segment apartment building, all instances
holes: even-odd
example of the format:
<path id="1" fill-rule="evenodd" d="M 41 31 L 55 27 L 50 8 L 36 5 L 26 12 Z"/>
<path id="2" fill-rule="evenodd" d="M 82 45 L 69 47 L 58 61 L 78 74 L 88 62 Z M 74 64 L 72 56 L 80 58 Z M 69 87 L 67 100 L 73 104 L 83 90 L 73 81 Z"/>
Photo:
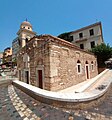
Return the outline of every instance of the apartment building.
<path id="1" fill-rule="evenodd" d="M 3 63 L 9 65 L 12 61 L 12 48 L 8 47 L 5 49 L 4 48 L 3 57 Z"/>
<path id="2" fill-rule="evenodd" d="M 69 33 L 71 40 L 72 38 L 72 43 L 77 45 L 82 49 L 83 49 L 87 50 L 92 48 L 97 45 L 99 45 L 104 42 L 103 38 L 102 27 L 101 22 L 97 22 L 97 23 L 90 25 L 74 31 L 70 32 L 70 35 Z"/>

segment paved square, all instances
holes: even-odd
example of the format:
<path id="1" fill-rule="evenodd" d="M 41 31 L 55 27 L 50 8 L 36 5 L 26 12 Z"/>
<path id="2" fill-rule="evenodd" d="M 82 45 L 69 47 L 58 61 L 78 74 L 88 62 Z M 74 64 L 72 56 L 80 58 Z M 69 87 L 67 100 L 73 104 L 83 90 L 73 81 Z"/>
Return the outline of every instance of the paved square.
<path id="1" fill-rule="evenodd" d="M 12 85 L 6 87 L 0 86 L 0 120 L 111 120 L 112 118 L 112 89 L 110 92 L 108 95 L 108 96 L 102 104 L 94 108 L 89 109 L 85 110 L 66 110 L 55 108 L 46 104 L 41 103 L 32 98 L 20 90 L 16 88 Z"/>

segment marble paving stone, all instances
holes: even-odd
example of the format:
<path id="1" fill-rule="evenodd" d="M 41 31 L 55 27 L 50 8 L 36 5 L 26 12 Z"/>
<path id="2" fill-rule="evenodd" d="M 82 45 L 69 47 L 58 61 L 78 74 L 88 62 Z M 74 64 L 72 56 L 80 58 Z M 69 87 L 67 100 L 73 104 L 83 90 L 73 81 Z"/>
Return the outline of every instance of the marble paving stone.
<path id="1" fill-rule="evenodd" d="M 82 110 L 70 110 L 58 109 L 54 107 L 52 107 L 48 105 L 41 103 L 35 100 L 29 96 L 24 93 L 20 90 L 16 88 L 11 85 L 12 86 L 4 87 L 6 88 L 2 87 L 0 89 L 0 120 L 68 120 L 69 117 L 72 113 L 74 120 L 84 120 L 88 119 L 93 120 L 111 120 L 112 118 L 112 109 L 111 111 L 112 105 L 112 91 L 111 89 L 110 93 L 103 103 L 95 108 L 93 108 Z"/>

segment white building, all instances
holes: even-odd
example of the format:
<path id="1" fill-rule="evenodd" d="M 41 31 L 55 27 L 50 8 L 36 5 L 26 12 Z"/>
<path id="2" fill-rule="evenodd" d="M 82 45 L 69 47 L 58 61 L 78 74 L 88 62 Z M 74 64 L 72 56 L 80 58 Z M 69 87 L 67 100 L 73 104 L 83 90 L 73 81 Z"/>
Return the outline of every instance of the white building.
<path id="1" fill-rule="evenodd" d="M 84 50 L 88 49 L 87 50 L 92 48 L 97 45 L 99 45 L 104 42 L 103 40 L 102 27 L 101 22 L 100 22 L 93 24 L 82 28 L 75 31 L 70 32 L 70 37 L 71 37 L 73 41 L 71 42 L 77 45 L 82 49 L 86 49 Z"/>

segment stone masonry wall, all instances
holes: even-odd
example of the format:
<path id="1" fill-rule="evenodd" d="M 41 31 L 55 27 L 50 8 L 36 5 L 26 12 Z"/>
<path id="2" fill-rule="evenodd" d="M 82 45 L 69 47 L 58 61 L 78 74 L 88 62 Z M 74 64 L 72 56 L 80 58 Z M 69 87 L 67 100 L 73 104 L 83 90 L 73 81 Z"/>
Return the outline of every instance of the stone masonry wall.
<path id="1" fill-rule="evenodd" d="M 85 65 L 86 61 L 88 62 L 89 68 L 89 77 L 92 78 L 96 76 L 98 74 L 97 69 L 97 65 L 95 56 L 78 50 L 75 50 L 72 48 L 67 47 L 60 44 L 60 45 L 54 42 L 52 42 L 50 46 L 50 79 L 50 87 L 52 91 L 56 91 L 67 88 L 68 87 L 75 85 L 86 80 Z M 82 71 L 81 74 L 78 74 L 77 71 L 77 61 L 80 60 L 81 64 Z M 91 70 L 91 64 L 92 60 L 94 65 L 93 68 L 95 70 Z"/>
<path id="2" fill-rule="evenodd" d="M 28 46 L 26 46 L 20 50 L 20 52 L 18 56 L 18 64 L 17 62 L 18 66 L 18 72 L 20 69 L 21 73 L 21 77 L 19 77 L 20 80 L 24 82 L 26 82 L 25 78 L 25 74 L 24 71 L 27 70 L 28 70 L 30 74 L 29 78 L 30 84 L 35 86 L 39 87 L 38 79 L 37 74 L 38 71 L 36 70 L 41 69 L 44 71 L 43 74 L 43 89 L 50 90 L 50 84 L 49 86 L 50 81 L 48 80 L 50 80 L 49 76 L 50 72 L 49 74 L 50 67 L 49 56 L 49 49 L 47 41 L 42 40 L 42 39 L 37 41 L 37 44 L 34 48 L 34 43 L 35 39 L 31 40 L 33 41 L 28 41 L 30 42 L 26 45 Z M 28 62 L 29 64 L 28 68 L 27 66 L 26 68 L 25 64 L 23 60 L 23 56 L 25 55 L 26 52 L 29 57 L 30 59 L 30 61 Z"/>
<path id="3" fill-rule="evenodd" d="M 53 37 L 49 36 L 42 37 L 36 37 L 29 41 L 26 46 L 21 49 L 18 55 L 18 59 L 17 63 L 18 67 L 18 73 L 19 75 L 19 71 L 21 72 L 21 76 L 18 75 L 21 81 L 26 82 L 25 75 L 25 71 L 29 71 L 29 84 L 39 87 L 39 82 L 37 74 L 38 70 L 42 70 L 43 72 L 43 80 L 42 78 L 43 85 L 43 89 L 54 91 L 58 91 L 59 90 L 64 89 L 73 85 L 75 85 L 81 82 L 86 80 L 85 63 L 88 62 L 89 68 L 89 78 L 93 78 L 94 77 L 98 74 L 97 69 L 97 64 L 95 56 L 86 52 L 83 51 L 76 47 L 76 48 L 70 46 L 75 46 L 70 43 L 66 43 L 71 45 L 62 44 L 67 42 L 63 41 L 59 39 L 57 43 Z M 77 71 L 77 63 L 78 59 L 81 63 L 81 74 L 78 74 Z M 25 56 L 26 53 L 29 58 L 28 64 L 26 67 L 26 63 L 22 60 Z M 94 69 L 92 71 L 91 68 L 91 62 L 93 62 Z"/>

